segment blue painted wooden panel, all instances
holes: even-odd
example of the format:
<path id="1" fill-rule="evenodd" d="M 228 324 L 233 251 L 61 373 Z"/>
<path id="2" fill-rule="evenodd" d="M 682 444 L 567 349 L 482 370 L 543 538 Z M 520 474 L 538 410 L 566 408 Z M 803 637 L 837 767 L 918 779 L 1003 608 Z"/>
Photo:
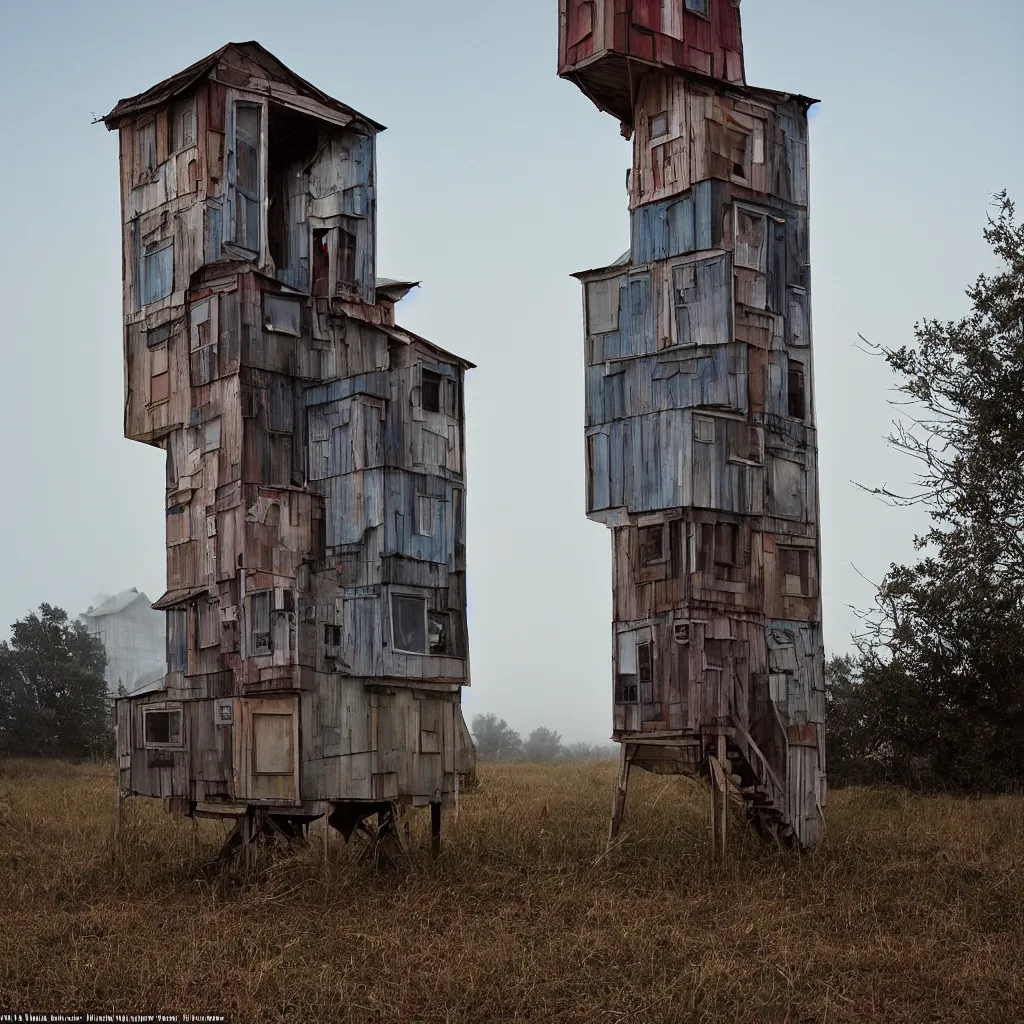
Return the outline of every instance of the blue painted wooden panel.
<path id="1" fill-rule="evenodd" d="M 685 195 L 638 207 L 631 213 L 631 260 L 636 265 L 670 258 L 694 251 L 711 248 L 713 243 L 712 206 L 712 182 L 699 182 Z"/>

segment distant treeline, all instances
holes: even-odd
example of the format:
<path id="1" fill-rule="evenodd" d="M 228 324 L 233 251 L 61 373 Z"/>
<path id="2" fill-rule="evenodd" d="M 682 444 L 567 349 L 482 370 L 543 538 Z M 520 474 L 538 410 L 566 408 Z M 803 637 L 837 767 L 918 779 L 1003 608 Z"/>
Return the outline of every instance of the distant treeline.
<path id="1" fill-rule="evenodd" d="M 613 744 L 593 744 L 583 743 L 563 744 L 559 733 L 543 727 L 534 729 L 525 740 L 502 719 L 493 714 L 480 714 L 473 718 L 471 731 L 476 744 L 477 754 L 482 760 L 497 761 L 524 761 L 537 763 L 563 761 L 593 761 L 614 759 L 618 757 L 618 747 Z"/>

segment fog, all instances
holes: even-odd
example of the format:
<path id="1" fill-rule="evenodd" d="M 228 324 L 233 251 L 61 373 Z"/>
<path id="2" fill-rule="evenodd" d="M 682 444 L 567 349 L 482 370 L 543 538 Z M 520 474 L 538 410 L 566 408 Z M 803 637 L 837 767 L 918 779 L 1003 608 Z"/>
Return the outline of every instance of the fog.
<path id="1" fill-rule="evenodd" d="M 524 735 L 541 724 L 574 741 L 600 742 L 610 734 L 610 532 L 584 518 L 582 309 L 575 271 L 611 262 L 629 247 L 625 176 L 631 153 L 615 122 L 555 75 L 557 0 L 518 0 L 516 4 L 407 0 L 286 6 L 270 2 L 76 5 L 38 1 L 5 7 L 0 52 L 3 225 L 0 289 L 4 314 L 0 409 L 4 500 L 0 506 L 0 631 L 43 601 L 80 613 L 97 595 L 137 587 L 154 599 L 164 591 L 163 452 L 124 440 L 117 139 L 92 119 L 228 41 L 255 38 L 313 84 L 389 126 L 379 141 L 379 275 L 424 282 L 398 309 L 400 323 L 479 364 L 467 381 L 469 611 L 473 685 L 463 698 L 468 716 L 492 710 Z M 981 237 L 992 194 L 1004 188 L 1023 197 L 1024 144 L 1019 115 L 1024 8 L 1015 0 L 824 3 L 819 0 L 748 0 L 742 5 L 748 81 L 822 98 L 811 120 L 813 308 L 820 451 L 825 637 L 829 652 L 844 650 L 887 565 L 913 557 L 912 537 L 925 525 L 920 512 L 890 509 L 851 483 L 904 485 L 914 466 L 885 447 L 894 383 L 881 360 L 863 352 L 857 333 L 888 345 L 910 340 L 916 319 L 958 317 L 968 309 L 964 289 L 992 262 Z"/>

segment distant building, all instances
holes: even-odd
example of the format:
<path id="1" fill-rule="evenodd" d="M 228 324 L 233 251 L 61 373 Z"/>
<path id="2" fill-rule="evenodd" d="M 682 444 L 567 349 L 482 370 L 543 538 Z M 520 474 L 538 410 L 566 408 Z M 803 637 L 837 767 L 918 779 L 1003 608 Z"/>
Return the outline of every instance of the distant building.
<path id="1" fill-rule="evenodd" d="M 104 597 L 80 616 L 90 634 L 98 637 L 103 642 L 107 657 L 106 679 L 108 692 L 112 697 L 117 694 L 121 685 L 130 693 L 158 674 L 161 678 L 166 670 L 165 614 L 153 609 L 149 597 L 133 588 L 111 597 Z"/>

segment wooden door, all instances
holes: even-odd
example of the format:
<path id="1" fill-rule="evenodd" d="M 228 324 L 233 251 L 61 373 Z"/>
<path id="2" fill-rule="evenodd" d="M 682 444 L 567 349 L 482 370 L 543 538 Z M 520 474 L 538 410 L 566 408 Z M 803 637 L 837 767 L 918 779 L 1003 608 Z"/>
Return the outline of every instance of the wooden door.
<path id="1" fill-rule="evenodd" d="M 240 700 L 236 719 L 234 751 L 237 775 L 236 792 L 245 802 L 283 804 L 295 804 L 301 802 L 299 783 L 299 722 L 297 697 Z"/>

